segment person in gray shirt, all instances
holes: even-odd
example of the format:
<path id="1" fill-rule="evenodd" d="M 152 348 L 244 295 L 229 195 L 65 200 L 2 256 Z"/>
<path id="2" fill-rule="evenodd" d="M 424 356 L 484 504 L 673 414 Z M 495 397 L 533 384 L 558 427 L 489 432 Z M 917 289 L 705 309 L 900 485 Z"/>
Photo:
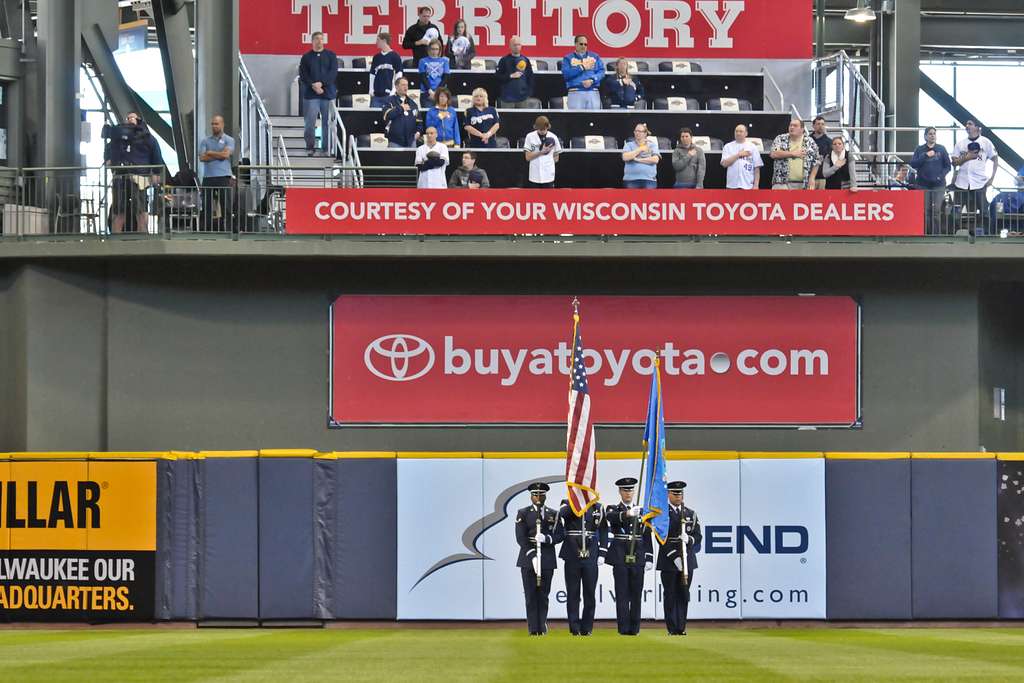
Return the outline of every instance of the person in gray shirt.
<path id="1" fill-rule="evenodd" d="M 462 166 L 456 169 L 453 173 L 449 181 L 449 188 L 485 189 L 490 187 L 489 179 L 485 170 L 477 166 L 477 154 L 471 151 L 467 151 L 462 153 Z"/>
<path id="2" fill-rule="evenodd" d="M 681 189 L 703 189 L 706 170 L 705 152 L 694 144 L 691 128 L 682 128 L 679 135 L 679 143 L 673 151 L 672 162 L 676 176 L 674 188 Z"/>

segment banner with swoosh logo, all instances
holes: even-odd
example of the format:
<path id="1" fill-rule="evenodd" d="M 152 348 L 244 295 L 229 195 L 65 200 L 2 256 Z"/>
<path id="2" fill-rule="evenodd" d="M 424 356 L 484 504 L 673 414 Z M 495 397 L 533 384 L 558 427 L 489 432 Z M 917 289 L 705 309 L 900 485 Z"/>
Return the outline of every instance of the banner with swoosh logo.
<path id="1" fill-rule="evenodd" d="M 644 400 L 656 352 L 662 359 L 666 423 L 684 425 L 858 426 L 860 418 L 860 307 L 852 298 L 831 296 L 665 297 L 594 296 L 583 299 L 587 307 L 588 341 L 584 356 L 595 401 L 594 421 L 600 424 L 640 424 L 644 418 Z M 567 327 L 571 296 L 408 296 L 342 295 L 331 306 L 330 424 L 565 424 L 565 384 L 569 367 L 571 328 Z"/>

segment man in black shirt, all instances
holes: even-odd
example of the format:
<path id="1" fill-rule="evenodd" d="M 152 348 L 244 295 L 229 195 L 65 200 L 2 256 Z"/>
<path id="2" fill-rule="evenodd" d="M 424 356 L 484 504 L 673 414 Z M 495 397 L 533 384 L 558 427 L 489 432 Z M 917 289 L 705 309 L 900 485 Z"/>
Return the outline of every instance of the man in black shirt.
<path id="1" fill-rule="evenodd" d="M 414 64 L 418 68 L 420 60 L 428 56 L 428 49 L 431 42 L 435 40 L 442 41 L 442 35 L 440 29 L 434 24 L 430 20 L 433 15 L 433 8 L 424 5 L 418 9 L 418 21 L 407 29 L 404 35 L 402 46 L 405 49 L 412 50 Z"/>
<path id="2" fill-rule="evenodd" d="M 826 120 L 821 116 L 817 116 L 812 123 L 812 129 L 811 138 L 817 146 L 822 159 L 826 158 L 831 152 L 832 139 L 827 134 Z M 820 177 L 816 179 L 814 189 L 825 189 L 825 179 Z"/>

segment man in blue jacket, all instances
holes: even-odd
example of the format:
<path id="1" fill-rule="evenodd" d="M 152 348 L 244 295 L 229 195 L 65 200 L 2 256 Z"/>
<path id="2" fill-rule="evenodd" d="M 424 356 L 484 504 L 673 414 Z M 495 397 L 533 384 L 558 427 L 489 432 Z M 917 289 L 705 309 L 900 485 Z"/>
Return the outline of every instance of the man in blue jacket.
<path id="1" fill-rule="evenodd" d="M 322 129 L 321 144 L 322 155 L 326 156 L 330 155 L 331 125 L 333 103 L 336 98 L 337 57 L 332 51 L 325 49 L 321 31 L 312 34 L 312 49 L 302 56 L 299 68 L 300 91 L 304 106 L 304 134 L 306 150 L 310 156 L 314 156 L 315 138 L 315 128 L 318 114 L 320 116 Z"/>
<path id="2" fill-rule="evenodd" d="M 562 59 L 561 68 L 568 93 L 568 109 L 589 109 L 596 110 L 601 108 L 600 94 L 599 90 L 601 81 L 604 76 L 605 67 L 600 57 L 595 53 L 588 51 L 588 38 L 579 34 L 575 38 L 575 50 Z"/>
<path id="3" fill-rule="evenodd" d="M 398 79 L 395 85 L 395 94 L 388 98 L 383 111 L 389 148 L 412 148 L 416 146 L 416 140 L 420 135 L 418 129 L 418 110 L 416 102 L 408 96 L 408 81 L 405 77 Z"/>

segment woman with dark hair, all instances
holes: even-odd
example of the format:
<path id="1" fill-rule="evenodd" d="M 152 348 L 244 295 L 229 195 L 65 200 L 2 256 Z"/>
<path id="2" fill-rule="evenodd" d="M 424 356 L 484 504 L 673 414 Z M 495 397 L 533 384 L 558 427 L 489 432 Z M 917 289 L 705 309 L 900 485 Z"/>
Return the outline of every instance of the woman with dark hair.
<path id="1" fill-rule="evenodd" d="M 449 59 L 452 69 L 467 70 L 471 68 L 471 63 L 476 54 L 475 45 L 473 39 L 469 34 L 465 20 L 459 19 L 455 24 L 446 46 L 445 55 Z"/>
<path id="2" fill-rule="evenodd" d="M 458 118 L 456 109 L 450 105 L 451 93 L 446 87 L 440 87 L 435 94 L 435 106 L 428 110 L 424 123 L 425 127 L 434 127 L 437 131 L 437 141 L 449 147 L 461 146 L 461 136 L 458 123 Z"/>
<path id="3" fill-rule="evenodd" d="M 854 192 L 858 191 L 855 169 L 852 168 L 855 161 L 852 154 L 848 153 L 843 138 L 838 136 L 832 140 L 830 153 L 823 158 L 822 167 L 822 173 L 825 179 L 825 190 L 849 190 Z"/>
<path id="4" fill-rule="evenodd" d="M 703 189 L 706 170 L 706 159 L 703 149 L 694 144 L 692 130 L 687 127 L 680 129 L 678 146 L 673 150 L 672 159 L 673 169 L 676 175 L 674 187 L 680 189 Z"/>
<path id="5" fill-rule="evenodd" d="M 915 169 L 917 176 L 917 186 L 925 191 L 925 202 L 926 234 L 934 234 L 941 232 L 943 203 L 945 198 L 946 180 L 948 174 L 952 169 L 951 159 L 945 147 L 937 142 L 937 130 L 933 127 L 928 127 L 925 132 L 925 143 L 917 148 L 909 164 Z"/>

